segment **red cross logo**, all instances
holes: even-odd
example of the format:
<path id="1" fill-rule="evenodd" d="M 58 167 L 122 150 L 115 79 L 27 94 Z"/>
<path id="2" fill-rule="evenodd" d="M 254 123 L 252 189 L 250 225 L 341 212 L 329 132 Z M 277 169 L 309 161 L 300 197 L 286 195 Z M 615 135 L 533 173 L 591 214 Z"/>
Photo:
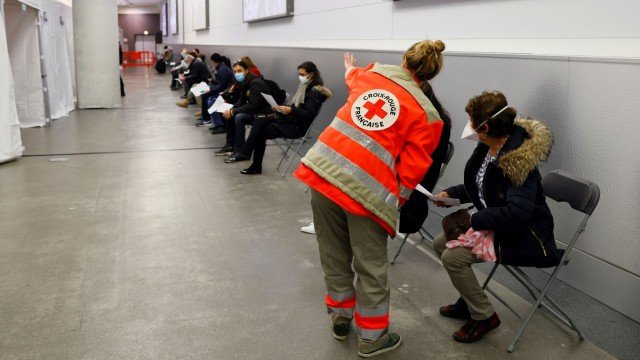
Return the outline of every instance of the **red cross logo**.
<path id="1" fill-rule="evenodd" d="M 378 116 L 379 118 L 384 119 L 388 114 L 383 108 L 383 106 L 387 103 L 383 100 L 379 98 L 375 104 L 369 101 L 368 101 L 362 106 L 368 110 L 366 114 L 364 116 L 369 120 L 371 120 L 374 116 Z"/>

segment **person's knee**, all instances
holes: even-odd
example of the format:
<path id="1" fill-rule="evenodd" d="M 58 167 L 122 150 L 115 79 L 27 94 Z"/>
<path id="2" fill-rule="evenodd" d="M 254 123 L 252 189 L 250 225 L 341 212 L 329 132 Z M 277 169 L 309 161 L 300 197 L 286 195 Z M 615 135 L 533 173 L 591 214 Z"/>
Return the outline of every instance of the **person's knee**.
<path id="1" fill-rule="evenodd" d="M 438 257 L 441 257 L 443 252 L 447 249 L 446 246 L 447 241 L 446 237 L 444 233 L 440 233 L 434 238 L 433 243 L 433 247 Z"/>
<path id="2" fill-rule="evenodd" d="M 446 248 L 442 253 L 440 258 L 445 269 L 449 270 L 453 270 L 462 268 L 470 265 L 465 260 L 464 248 L 456 248 L 450 249 Z"/>

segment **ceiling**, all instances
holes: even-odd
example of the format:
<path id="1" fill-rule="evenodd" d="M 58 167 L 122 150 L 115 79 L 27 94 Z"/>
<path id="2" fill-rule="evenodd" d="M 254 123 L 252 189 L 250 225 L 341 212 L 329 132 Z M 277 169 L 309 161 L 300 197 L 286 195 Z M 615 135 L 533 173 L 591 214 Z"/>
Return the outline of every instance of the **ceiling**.
<path id="1" fill-rule="evenodd" d="M 154 6 L 162 4 L 165 0 L 118 0 L 118 6 Z"/>

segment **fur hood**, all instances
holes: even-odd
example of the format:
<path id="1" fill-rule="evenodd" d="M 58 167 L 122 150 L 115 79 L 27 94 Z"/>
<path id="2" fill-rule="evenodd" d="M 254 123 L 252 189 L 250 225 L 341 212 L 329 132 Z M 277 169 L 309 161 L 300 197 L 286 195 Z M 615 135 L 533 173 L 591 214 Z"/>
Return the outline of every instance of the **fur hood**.
<path id="1" fill-rule="evenodd" d="M 528 174 L 532 171 L 542 162 L 546 161 L 550 154 L 553 143 L 553 135 L 550 129 L 540 121 L 532 119 L 527 119 L 519 118 L 515 120 L 515 124 L 523 128 L 529 136 L 524 139 L 521 145 L 512 150 L 508 151 L 498 159 L 498 166 L 514 185 L 521 186 L 527 178 Z"/>
<path id="2" fill-rule="evenodd" d="M 313 87 L 313 90 L 320 92 L 323 95 L 328 99 L 329 98 L 333 95 L 331 90 L 328 88 L 324 86 L 320 85 L 317 85 Z"/>

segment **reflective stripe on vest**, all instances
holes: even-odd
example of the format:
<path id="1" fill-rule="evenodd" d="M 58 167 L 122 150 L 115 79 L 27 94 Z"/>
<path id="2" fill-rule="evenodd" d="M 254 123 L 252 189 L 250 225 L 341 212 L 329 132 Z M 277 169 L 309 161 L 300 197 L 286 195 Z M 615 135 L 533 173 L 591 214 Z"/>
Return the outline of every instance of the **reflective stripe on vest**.
<path id="1" fill-rule="evenodd" d="M 385 149 L 385 148 L 372 138 L 355 127 L 349 125 L 344 121 L 336 117 L 329 126 L 333 128 L 368 150 L 384 163 L 395 173 L 395 161 L 391 153 Z"/>
<path id="2" fill-rule="evenodd" d="M 325 144 L 319 139 L 311 148 L 302 160 L 304 164 L 330 183 L 358 202 L 368 210 L 388 224 L 392 228 L 396 228 L 398 197 L 372 176 L 347 158 Z"/>
<path id="3" fill-rule="evenodd" d="M 410 189 L 402 185 L 399 185 L 399 196 L 405 199 L 409 199 L 410 196 L 413 190 Z"/>

